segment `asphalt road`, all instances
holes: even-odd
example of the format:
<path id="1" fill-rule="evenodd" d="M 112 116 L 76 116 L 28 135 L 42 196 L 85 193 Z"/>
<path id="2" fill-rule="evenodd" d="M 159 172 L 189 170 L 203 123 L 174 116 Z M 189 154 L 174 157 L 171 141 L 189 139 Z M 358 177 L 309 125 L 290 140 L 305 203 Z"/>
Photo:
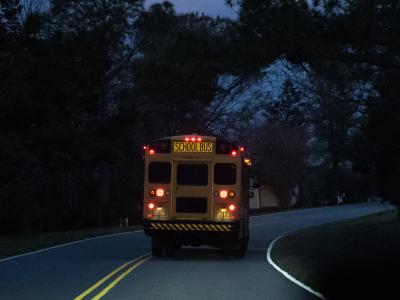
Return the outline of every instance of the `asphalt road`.
<path id="1" fill-rule="evenodd" d="M 175 258 L 157 258 L 145 256 L 134 261 L 130 261 L 150 251 L 150 239 L 146 237 L 142 231 L 121 234 L 92 239 L 22 256 L 0 261 L 0 299 L 73 299 L 79 296 L 83 299 L 228 299 L 317 299 L 313 295 L 288 280 L 278 272 L 267 262 L 266 253 L 270 242 L 279 235 L 311 226 L 369 214 L 389 209 L 391 205 L 374 202 L 354 205 L 320 208 L 251 217 L 249 250 L 243 259 L 221 258 L 215 249 L 206 247 L 196 248 L 184 248 L 178 251 Z M 123 268 L 117 269 L 127 263 Z"/>

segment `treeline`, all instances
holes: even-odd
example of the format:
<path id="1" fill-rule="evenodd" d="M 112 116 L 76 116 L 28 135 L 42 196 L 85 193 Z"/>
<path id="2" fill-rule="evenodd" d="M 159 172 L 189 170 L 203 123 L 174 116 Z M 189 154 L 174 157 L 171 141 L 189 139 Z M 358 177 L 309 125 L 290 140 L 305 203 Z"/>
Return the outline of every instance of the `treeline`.
<path id="1" fill-rule="evenodd" d="M 280 190 L 279 184 L 288 186 L 283 193 L 284 205 L 289 201 L 288 190 L 293 189 L 294 184 L 299 184 L 301 203 L 305 205 L 314 205 L 322 202 L 334 203 L 336 193 L 345 193 L 348 201 L 364 201 L 369 197 L 377 197 L 399 204 L 400 194 L 396 182 L 400 172 L 399 148 L 400 92 L 398 85 L 400 74 L 400 7 L 398 1 L 361 1 L 357 0 L 335 1 L 288 1 L 241 0 L 228 2 L 240 5 L 239 28 L 246 39 L 256 69 L 261 70 L 278 57 L 288 62 L 290 75 L 284 83 L 281 95 L 273 99 L 266 97 L 263 108 L 267 121 L 257 140 L 260 158 L 264 167 L 258 173 Z M 295 139 L 290 137 L 295 133 L 291 128 L 282 130 L 276 125 L 299 129 Z M 277 165 L 286 166 L 275 172 L 268 172 L 269 165 L 273 170 Z M 270 145 L 272 140 L 282 140 L 279 144 Z M 288 156 L 291 155 L 293 163 L 287 166 Z M 295 157 L 300 153 L 304 153 L 303 160 Z M 267 157 L 266 152 L 275 154 Z M 276 182 L 277 176 L 283 179 Z M 279 152 L 289 154 L 282 156 Z"/>
<path id="2" fill-rule="evenodd" d="M 141 146 L 146 141 L 163 136 L 193 132 L 228 135 L 235 139 L 246 140 L 255 160 L 255 173 L 260 180 L 276 187 L 285 206 L 295 186 L 300 183 L 304 205 L 318 205 L 323 197 L 331 201 L 338 190 L 353 193 L 354 200 L 376 194 L 394 202 L 400 198 L 395 179 L 399 176 L 399 92 L 396 87 L 399 77 L 399 8 L 396 1 L 317 1 L 312 5 L 305 1 L 239 1 L 240 15 L 236 21 L 193 14 L 177 15 L 171 3 L 156 4 L 146 11 L 141 0 L 97 0 L 93 1 L 53 0 L 40 6 L 34 1 L 0 0 L 0 232 L 49 231 L 118 224 L 121 217 L 129 217 L 131 222 L 139 222 L 141 218 L 143 168 Z M 258 85 L 268 65 L 283 61 L 290 74 L 277 98 L 254 93 L 247 104 L 237 106 L 251 88 Z"/>

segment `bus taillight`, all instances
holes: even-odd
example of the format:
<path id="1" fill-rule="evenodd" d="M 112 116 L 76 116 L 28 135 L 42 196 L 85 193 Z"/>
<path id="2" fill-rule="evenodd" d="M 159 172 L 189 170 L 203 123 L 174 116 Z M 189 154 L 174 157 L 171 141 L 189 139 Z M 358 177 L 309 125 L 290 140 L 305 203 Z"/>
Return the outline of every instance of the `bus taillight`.
<path id="1" fill-rule="evenodd" d="M 219 194 L 222 199 L 223 199 L 227 198 L 228 194 L 229 193 L 225 190 L 220 191 L 220 194 Z"/>
<path id="2" fill-rule="evenodd" d="M 156 192 L 156 196 L 159 197 L 163 197 L 164 195 L 164 190 L 162 189 L 157 189 Z"/>
<path id="3" fill-rule="evenodd" d="M 231 152 L 232 156 L 236 156 L 237 155 L 237 151 L 234 150 Z"/>
<path id="4" fill-rule="evenodd" d="M 150 154 L 154 154 L 155 152 L 155 150 L 154 149 L 150 149 L 149 152 Z"/>
<path id="5" fill-rule="evenodd" d="M 234 211 L 236 208 L 237 207 L 233 204 L 230 204 L 228 208 L 229 208 L 230 211 Z"/>
<path id="6" fill-rule="evenodd" d="M 148 206 L 149 209 L 152 210 L 155 208 L 155 204 L 153 203 L 149 203 Z"/>

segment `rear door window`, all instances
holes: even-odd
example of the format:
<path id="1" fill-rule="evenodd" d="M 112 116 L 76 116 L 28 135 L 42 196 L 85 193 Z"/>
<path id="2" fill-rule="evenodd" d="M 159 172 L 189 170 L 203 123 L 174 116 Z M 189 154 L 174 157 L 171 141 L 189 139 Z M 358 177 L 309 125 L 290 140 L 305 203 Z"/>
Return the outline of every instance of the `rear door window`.
<path id="1" fill-rule="evenodd" d="M 179 164 L 177 167 L 177 185 L 202 186 L 208 186 L 208 164 Z"/>
<path id="2" fill-rule="evenodd" d="M 214 166 L 214 183 L 220 185 L 234 185 L 236 182 L 236 165 L 232 163 L 216 163 Z"/>

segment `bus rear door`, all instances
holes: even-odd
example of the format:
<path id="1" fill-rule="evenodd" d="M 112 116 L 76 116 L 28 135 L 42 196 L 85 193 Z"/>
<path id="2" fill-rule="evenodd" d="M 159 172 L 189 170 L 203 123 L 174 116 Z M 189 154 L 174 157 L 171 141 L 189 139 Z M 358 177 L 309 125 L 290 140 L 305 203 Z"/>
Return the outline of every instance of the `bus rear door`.
<path id="1" fill-rule="evenodd" d="M 211 208 L 212 192 L 212 165 L 210 162 L 188 161 L 174 161 L 173 175 L 172 216 L 174 218 L 205 219 L 211 219 L 212 207 Z"/>

